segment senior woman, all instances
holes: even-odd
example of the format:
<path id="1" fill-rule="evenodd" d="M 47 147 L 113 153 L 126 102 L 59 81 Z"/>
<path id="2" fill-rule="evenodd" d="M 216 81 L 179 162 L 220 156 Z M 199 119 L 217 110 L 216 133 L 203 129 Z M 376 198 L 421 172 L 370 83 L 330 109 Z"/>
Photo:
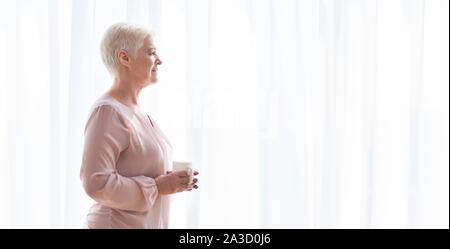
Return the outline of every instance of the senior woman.
<path id="1" fill-rule="evenodd" d="M 162 62 L 156 52 L 153 37 L 153 33 L 144 27 L 127 23 L 117 23 L 108 28 L 101 43 L 101 54 L 103 62 L 114 79 L 112 87 L 96 100 L 91 108 L 88 121 L 85 127 L 85 137 L 83 155 L 80 176 L 85 192 L 97 202 L 90 208 L 84 228 L 168 228 L 170 194 L 197 189 L 197 177 L 189 185 L 189 171 L 170 172 L 172 147 L 169 141 L 152 118 L 139 107 L 138 100 L 141 89 L 157 82 L 157 71 Z M 194 175 L 199 174 L 195 170 Z"/>

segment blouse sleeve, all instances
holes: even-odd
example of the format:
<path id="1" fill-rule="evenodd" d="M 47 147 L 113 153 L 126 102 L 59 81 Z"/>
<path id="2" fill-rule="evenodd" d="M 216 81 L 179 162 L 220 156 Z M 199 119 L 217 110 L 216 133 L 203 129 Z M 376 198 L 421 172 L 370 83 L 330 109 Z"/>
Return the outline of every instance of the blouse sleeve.
<path id="1" fill-rule="evenodd" d="M 85 192 L 92 198 L 99 203 L 106 206 L 123 210 L 144 212 L 150 209 L 158 196 L 158 190 L 154 178 L 144 176 L 126 177 L 119 174 L 116 169 L 116 163 L 121 152 L 128 147 L 130 139 L 129 131 L 122 116 L 111 106 L 103 105 L 94 109 L 86 125 L 84 147 L 80 177 L 82 181 Z"/>

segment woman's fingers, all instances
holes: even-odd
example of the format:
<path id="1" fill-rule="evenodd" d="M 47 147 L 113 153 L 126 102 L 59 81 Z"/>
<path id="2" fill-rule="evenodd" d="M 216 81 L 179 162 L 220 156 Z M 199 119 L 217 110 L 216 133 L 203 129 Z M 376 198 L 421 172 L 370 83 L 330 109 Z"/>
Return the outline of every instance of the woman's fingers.
<path id="1" fill-rule="evenodd" d="M 198 188 L 198 185 L 196 183 L 192 183 L 192 184 L 187 185 L 187 188 L 196 188 L 194 189 Z"/>
<path id="2" fill-rule="evenodd" d="M 195 177 L 190 185 L 192 189 L 192 187 L 197 188 L 198 188 L 197 183 L 198 185 L 199 180 L 196 178 Z"/>
<path id="3" fill-rule="evenodd" d="M 197 189 L 198 187 L 198 179 L 195 179 L 191 182 L 193 183 L 187 184 L 182 184 L 182 187 L 184 187 L 186 191 L 187 190 Z"/>
<path id="4" fill-rule="evenodd" d="M 198 183 L 198 179 L 196 178 L 193 179 L 191 183 L 189 183 L 189 177 L 185 177 L 185 182 L 182 183 L 182 185 L 192 185 L 196 183 Z"/>
<path id="5" fill-rule="evenodd" d="M 199 180 L 197 178 L 193 178 L 192 182 L 189 185 L 190 173 L 191 173 L 189 169 L 187 170 L 180 171 L 172 172 L 177 175 L 179 178 L 179 182 L 181 191 L 177 191 L 177 192 L 186 191 L 192 191 L 193 189 L 197 189 L 199 188 L 197 184 L 198 184 Z M 200 174 L 199 173 L 198 171 L 195 171 L 191 174 L 196 175 Z M 173 171 L 167 171 L 167 173 L 173 173 L 171 172 Z"/>
<path id="6" fill-rule="evenodd" d="M 200 181 L 196 178 L 193 179 L 193 184 L 192 184 L 194 189 L 198 189 L 198 185 L 195 185 Z M 196 175 L 197 175 L 200 173 L 196 171 L 195 170 L 193 174 Z"/>
<path id="7" fill-rule="evenodd" d="M 183 170 L 181 171 L 176 171 L 175 173 L 176 175 L 181 177 L 186 176 L 190 176 L 190 171 L 188 170 Z"/>
<path id="8" fill-rule="evenodd" d="M 197 189 L 198 187 L 199 186 L 195 185 L 187 188 L 185 188 L 185 191 L 192 191 L 193 189 Z"/>

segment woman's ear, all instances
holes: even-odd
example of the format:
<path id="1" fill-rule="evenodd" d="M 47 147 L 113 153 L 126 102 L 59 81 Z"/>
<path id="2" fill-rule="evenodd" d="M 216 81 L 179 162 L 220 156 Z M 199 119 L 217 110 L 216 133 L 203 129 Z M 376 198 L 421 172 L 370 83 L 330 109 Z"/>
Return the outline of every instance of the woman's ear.
<path id="1" fill-rule="evenodd" d="M 128 67 L 130 62 L 130 58 L 128 52 L 124 50 L 120 50 L 118 53 L 118 58 L 120 63 L 125 66 Z"/>

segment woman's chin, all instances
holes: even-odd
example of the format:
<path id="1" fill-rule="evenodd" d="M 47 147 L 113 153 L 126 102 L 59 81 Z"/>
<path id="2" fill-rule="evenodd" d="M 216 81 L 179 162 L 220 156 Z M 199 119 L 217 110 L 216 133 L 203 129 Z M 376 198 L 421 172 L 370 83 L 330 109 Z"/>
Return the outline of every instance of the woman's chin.
<path id="1" fill-rule="evenodd" d="M 155 84 L 159 81 L 158 80 L 157 78 L 153 78 L 153 77 L 145 81 L 145 87 L 151 85 Z"/>
<path id="2" fill-rule="evenodd" d="M 150 80 L 149 80 L 151 84 L 154 84 L 158 82 L 158 78 L 154 76 L 155 77 L 150 77 Z"/>

